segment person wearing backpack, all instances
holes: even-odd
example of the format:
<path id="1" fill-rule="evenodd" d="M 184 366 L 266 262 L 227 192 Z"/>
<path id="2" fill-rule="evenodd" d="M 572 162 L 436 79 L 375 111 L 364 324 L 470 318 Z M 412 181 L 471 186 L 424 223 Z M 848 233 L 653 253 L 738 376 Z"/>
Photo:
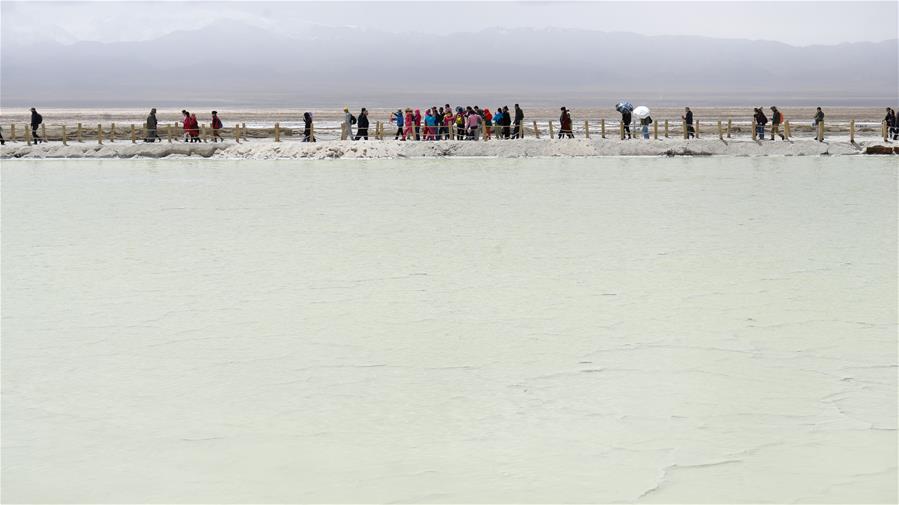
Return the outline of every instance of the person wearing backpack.
<path id="1" fill-rule="evenodd" d="M 223 126 L 222 122 L 217 115 L 217 111 L 212 111 L 211 127 L 212 131 L 212 142 L 224 141 L 220 135 L 220 130 Z"/>
<path id="2" fill-rule="evenodd" d="M 43 120 L 41 114 L 38 113 L 34 107 L 30 108 L 31 114 L 31 123 L 32 135 L 34 143 L 45 142 L 38 134 L 38 129 L 39 125 L 41 125 Z"/>
<path id="3" fill-rule="evenodd" d="M 784 117 L 782 113 L 778 110 L 776 106 L 771 106 L 770 109 L 772 112 L 772 116 L 771 120 L 772 124 L 771 131 L 771 141 L 775 140 L 775 135 L 779 135 L 783 141 L 785 140 L 785 136 L 779 132 L 780 125 L 784 122 Z"/>
<path id="4" fill-rule="evenodd" d="M 354 140 L 353 133 L 353 129 L 352 125 L 356 124 L 356 119 L 354 115 L 351 114 L 348 107 L 344 107 L 345 122 L 346 128 L 347 138 L 350 140 Z"/>
<path id="5" fill-rule="evenodd" d="M 360 115 L 357 121 L 358 126 L 357 129 L 357 134 L 353 140 L 362 140 L 360 139 L 368 140 L 368 131 L 369 125 L 368 114 L 367 109 L 363 107 L 360 112 Z"/>

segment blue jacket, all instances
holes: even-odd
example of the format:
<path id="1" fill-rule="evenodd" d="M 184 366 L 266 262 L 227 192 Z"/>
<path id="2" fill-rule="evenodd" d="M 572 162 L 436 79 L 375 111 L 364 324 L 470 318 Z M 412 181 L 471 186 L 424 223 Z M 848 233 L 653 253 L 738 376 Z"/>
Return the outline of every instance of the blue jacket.
<path id="1" fill-rule="evenodd" d="M 398 127 L 400 127 L 404 126 L 404 116 L 403 114 L 399 112 L 395 112 L 393 115 L 396 123 Z"/>

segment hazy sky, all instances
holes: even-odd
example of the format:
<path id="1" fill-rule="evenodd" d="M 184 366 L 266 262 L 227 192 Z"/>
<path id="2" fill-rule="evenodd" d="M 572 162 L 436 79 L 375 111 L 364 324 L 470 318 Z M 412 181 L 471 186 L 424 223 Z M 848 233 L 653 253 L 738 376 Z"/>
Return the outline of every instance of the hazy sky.
<path id="1" fill-rule="evenodd" d="M 3 1 L 0 5 L 5 42 L 30 43 L 42 38 L 64 42 L 142 40 L 154 38 L 175 30 L 197 28 L 225 19 L 239 20 L 286 34 L 302 31 L 313 25 L 350 26 L 396 32 L 473 31 L 496 27 L 573 28 L 607 31 L 627 31 L 650 35 L 683 35 L 774 40 L 799 45 L 885 40 L 899 37 L 899 1 L 866 2 L 836 1 L 763 1 L 559 2 L 555 1 L 427 2 L 330 1 L 326 2 L 213 2 L 115 1 L 87 2 Z"/>

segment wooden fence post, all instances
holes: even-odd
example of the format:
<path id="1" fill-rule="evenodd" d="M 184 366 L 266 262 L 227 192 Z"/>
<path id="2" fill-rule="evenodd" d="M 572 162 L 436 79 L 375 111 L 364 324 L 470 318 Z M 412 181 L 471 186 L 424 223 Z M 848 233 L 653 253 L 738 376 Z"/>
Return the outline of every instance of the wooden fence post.
<path id="1" fill-rule="evenodd" d="M 605 121 L 603 117 L 601 120 L 600 126 L 601 128 L 601 138 L 605 139 L 606 138 L 606 134 Z"/>
<path id="2" fill-rule="evenodd" d="M 539 128 L 538 130 L 537 122 L 535 121 L 533 121 L 533 126 L 536 140 L 540 138 Z"/>
<path id="3" fill-rule="evenodd" d="M 310 127 L 310 131 L 309 140 L 310 142 L 315 141 L 315 137 L 314 124 L 311 124 Z"/>
<path id="4" fill-rule="evenodd" d="M 102 124 L 98 124 L 97 133 L 98 140 L 98 144 L 103 144 L 103 139 Z"/>
<path id="5" fill-rule="evenodd" d="M 851 120 L 850 121 L 850 142 L 854 144 L 855 142 L 855 120 L 853 119 Z"/>
<path id="6" fill-rule="evenodd" d="M 172 143 L 173 139 L 173 132 L 172 125 L 167 125 L 167 135 L 168 143 Z"/>
<path id="7" fill-rule="evenodd" d="M 888 129 L 886 121 L 882 121 L 882 133 L 884 143 L 889 141 Z"/>
<path id="8" fill-rule="evenodd" d="M 115 142 L 115 136 L 116 132 L 115 127 L 115 123 L 111 123 L 110 140 L 110 142 Z"/>
<path id="9" fill-rule="evenodd" d="M 47 143 L 48 139 L 46 132 L 46 127 L 44 123 L 42 123 L 41 126 L 41 131 L 42 141 Z"/>
<path id="10" fill-rule="evenodd" d="M 664 136 L 665 138 L 669 138 L 669 121 L 666 119 L 664 122 Z"/>
<path id="11" fill-rule="evenodd" d="M 246 141 L 248 140 L 247 135 L 246 123 L 241 123 L 240 132 L 241 130 L 241 135 L 243 140 Z"/>
<path id="12" fill-rule="evenodd" d="M 658 140 L 658 123 L 657 121 L 653 121 L 653 138 L 654 140 Z"/>
<path id="13" fill-rule="evenodd" d="M 24 133 L 24 140 L 29 146 L 32 145 L 32 133 L 30 129 L 28 124 L 23 125 Z"/>
<path id="14" fill-rule="evenodd" d="M 784 120 L 784 134 L 786 139 L 788 140 L 791 138 L 791 134 L 790 125 L 788 120 Z"/>
<path id="15" fill-rule="evenodd" d="M 130 133 L 132 145 L 136 143 L 136 134 L 135 125 L 131 123 L 130 128 Z"/>
<path id="16" fill-rule="evenodd" d="M 718 132 L 719 136 L 719 140 L 723 140 L 723 133 L 722 124 L 721 120 L 718 120 L 717 125 Z"/>
<path id="17" fill-rule="evenodd" d="M 729 118 L 727 122 L 726 134 L 727 138 L 731 138 L 731 131 L 732 123 L 732 119 Z"/>
<path id="18" fill-rule="evenodd" d="M 76 137 L 77 135 L 77 140 L 79 143 L 83 142 L 82 133 L 82 123 L 77 123 L 77 132 Z"/>
<path id="19" fill-rule="evenodd" d="M 752 140 L 755 141 L 757 140 L 757 125 L 755 117 L 753 117 L 752 124 L 751 123 L 752 135 Z"/>
<path id="20" fill-rule="evenodd" d="M 688 136 L 686 124 L 685 120 L 682 120 L 682 129 L 683 139 L 686 140 L 688 139 Z"/>
<path id="21" fill-rule="evenodd" d="M 585 136 L 588 140 L 590 138 L 589 125 L 588 119 L 584 121 L 585 131 Z"/>
<path id="22" fill-rule="evenodd" d="M 68 145 L 67 142 L 66 126 L 64 123 L 62 126 L 62 144 L 64 145 Z"/>
<path id="23" fill-rule="evenodd" d="M 625 133 L 623 120 L 619 122 L 619 128 L 620 140 L 624 140 L 625 138 Z"/>
<path id="24" fill-rule="evenodd" d="M 551 119 L 548 124 L 549 136 L 550 139 L 552 140 L 554 138 L 554 134 L 553 123 Z"/>
<path id="25" fill-rule="evenodd" d="M 697 119 L 695 122 L 695 127 L 694 136 L 695 140 L 700 138 L 700 121 Z"/>
<path id="26" fill-rule="evenodd" d="M 278 121 L 274 125 L 274 132 L 275 142 L 280 142 L 280 125 Z"/>
<path id="27" fill-rule="evenodd" d="M 235 125 L 232 129 L 232 134 L 234 138 L 234 139 L 239 145 L 240 141 L 240 134 L 239 127 L 236 123 Z"/>
<path id="28" fill-rule="evenodd" d="M 823 120 L 818 123 L 817 128 L 817 139 L 819 142 L 823 142 L 824 134 L 824 124 Z"/>
<path id="29" fill-rule="evenodd" d="M 11 142 L 15 142 L 16 140 L 16 133 L 15 124 L 11 124 L 10 128 L 10 132 Z"/>

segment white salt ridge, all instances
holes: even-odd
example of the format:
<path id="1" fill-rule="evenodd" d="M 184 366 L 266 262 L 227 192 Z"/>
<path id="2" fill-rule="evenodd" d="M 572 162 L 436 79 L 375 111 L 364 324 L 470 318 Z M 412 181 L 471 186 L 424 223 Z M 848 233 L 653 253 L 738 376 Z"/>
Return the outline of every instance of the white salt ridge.
<path id="1" fill-rule="evenodd" d="M 1 158 L 155 158 L 191 156 L 242 159 L 416 158 L 423 157 L 560 157 L 700 155 L 767 156 L 855 155 L 863 152 L 866 147 L 874 145 L 889 145 L 880 140 L 870 138 L 851 143 L 847 139 L 837 138 L 822 143 L 811 140 L 783 141 L 720 140 L 716 138 L 695 140 L 669 139 L 665 140 L 571 139 L 556 140 L 540 139 L 477 141 L 404 142 L 391 140 L 379 141 L 332 141 L 309 143 L 292 140 L 280 142 L 255 140 L 238 144 L 231 140 L 219 144 L 207 143 L 190 144 L 180 143 L 132 144 L 126 141 L 99 145 L 95 143 L 70 143 L 67 147 L 58 142 L 34 146 L 9 144 L 0 151 Z"/>

